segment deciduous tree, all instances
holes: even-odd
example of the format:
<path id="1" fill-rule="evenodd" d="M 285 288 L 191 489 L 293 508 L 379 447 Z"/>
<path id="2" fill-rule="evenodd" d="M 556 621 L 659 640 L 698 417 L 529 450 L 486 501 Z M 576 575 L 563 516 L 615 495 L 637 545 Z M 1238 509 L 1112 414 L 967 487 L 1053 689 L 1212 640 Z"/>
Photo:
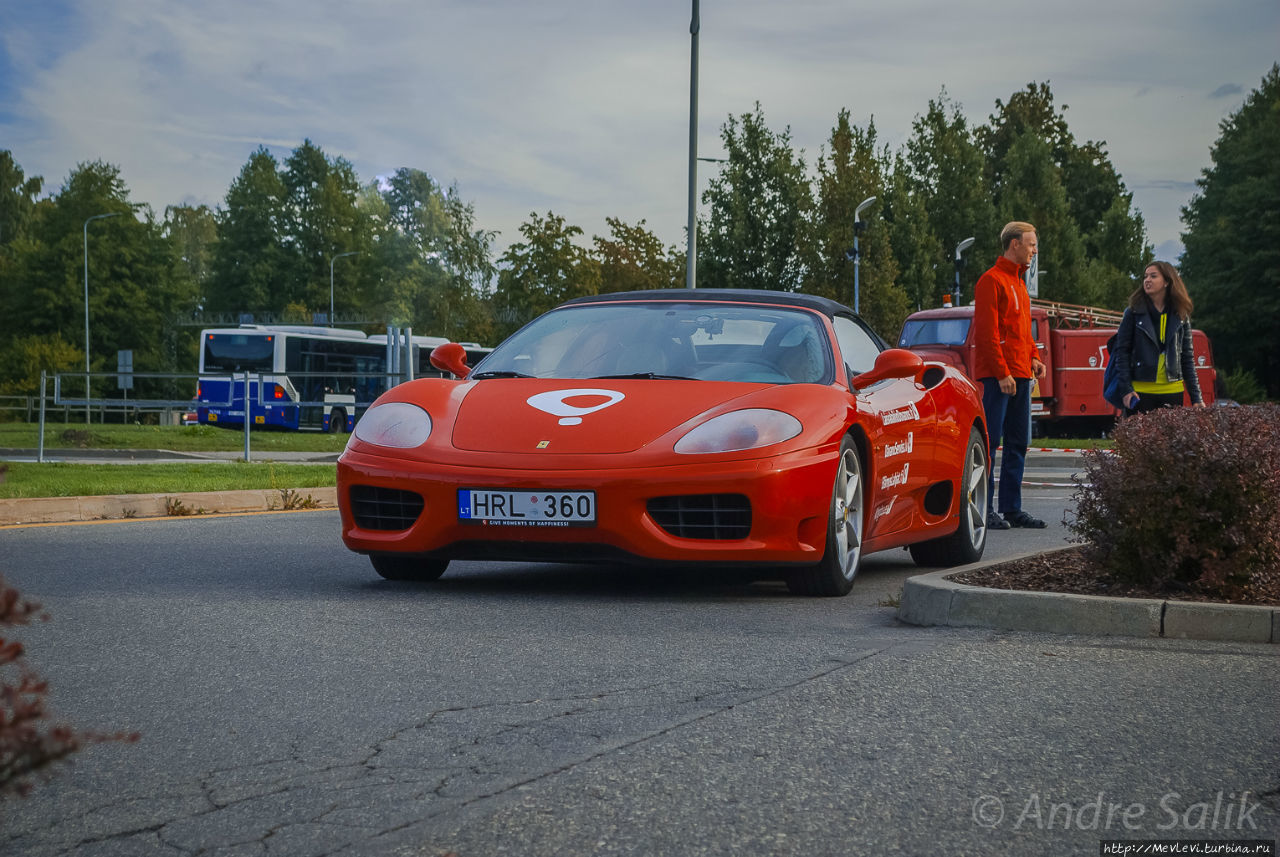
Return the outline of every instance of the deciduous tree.
<path id="1" fill-rule="evenodd" d="M 961 272 L 962 301 L 970 300 L 977 277 L 999 253 L 998 229 L 990 187 L 984 179 L 984 156 L 959 105 L 951 100 L 944 89 L 937 98 L 930 101 L 926 113 L 916 118 L 904 152 L 911 193 L 926 209 L 932 234 L 937 238 L 936 254 L 928 263 L 934 272 L 934 300 L 925 303 L 935 306 L 942 294 L 954 289 L 954 248 L 968 237 L 975 237 L 975 243 L 965 256 L 968 263 Z"/>
<path id="2" fill-rule="evenodd" d="M 729 117 L 720 134 L 729 160 L 718 176 L 713 177 L 702 199 L 711 208 L 705 225 L 699 224 L 698 286 L 798 291 L 811 276 L 817 260 L 811 228 L 812 194 L 802 156 L 792 149 L 790 128 L 775 133 L 768 127 L 758 102 L 754 112 Z"/>
<path id="3" fill-rule="evenodd" d="M 600 263 L 601 275 L 601 292 L 613 292 L 680 287 L 684 285 L 684 256 L 675 246 L 664 247 L 660 239 L 644 226 L 644 219 L 633 226 L 609 216 L 606 221 L 610 228 L 610 236 L 593 236 L 596 257 Z"/>
<path id="4" fill-rule="evenodd" d="M 885 337 L 894 339 L 909 311 L 906 292 L 897 282 L 898 268 L 891 244 L 889 225 L 883 217 L 886 187 L 885 163 L 889 154 L 876 152 L 877 136 L 873 121 L 864 130 L 850 125 L 848 110 L 841 110 L 823 152 L 819 155 L 814 229 L 818 250 L 818 259 L 807 292 L 829 296 L 857 309 L 872 328 Z M 873 196 L 878 199 L 862 215 L 865 227 L 859 237 L 858 291 L 855 296 L 853 251 L 856 207 L 864 200 Z"/>
<path id="5" fill-rule="evenodd" d="M 519 227 L 524 240 L 510 245 L 499 261 L 501 266 L 494 301 L 498 311 L 499 331 L 504 337 L 522 324 L 570 298 L 600 293 L 601 265 L 588 250 L 574 241 L 585 233 L 580 227 L 567 224 L 563 218 L 549 211 L 543 218 L 535 212 Z"/>
<path id="6" fill-rule="evenodd" d="M 290 276 L 289 254 L 285 241 L 285 217 L 286 189 L 280 175 L 278 162 L 266 148 L 260 147 L 251 156 L 228 190 L 224 206 L 217 214 L 219 240 L 215 246 L 212 261 L 212 276 L 207 295 L 206 309 L 228 312 L 252 312 L 282 308 L 287 302 L 287 282 Z"/>
<path id="7" fill-rule="evenodd" d="M 1275 64 L 1263 78 L 1260 86 L 1248 95 L 1240 108 L 1221 122 L 1219 137 L 1210 151 L 1212 163 L 1197 182 L 1198 192 L 1182 212 L 1186 228 L 1181 271 L 1195 302 L 1195 319 L 1213 339 L 1216 359 L 1221 367 L 1245 367 L 1265 385 L 1271 397 L 1280 396 L 1280 349 L 1276 346 L 1276 331 L 1280 329 L 1280 163 L 1275 154 L 1280 148 L 1280 64 Z"/>

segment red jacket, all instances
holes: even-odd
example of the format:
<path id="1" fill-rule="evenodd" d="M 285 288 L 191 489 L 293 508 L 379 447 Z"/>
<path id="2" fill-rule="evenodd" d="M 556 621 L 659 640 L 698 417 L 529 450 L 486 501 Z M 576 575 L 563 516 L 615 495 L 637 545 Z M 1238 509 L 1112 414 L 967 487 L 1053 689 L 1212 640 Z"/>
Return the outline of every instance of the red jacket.
<path id="1" fill-rule="evenodd" d="M 1031 361 L 1040 359 L 1031 331 L 1030 300 L 1022 275 L 1025 270 L 1001 255 L 992 267 L 981 276 L 975 285 L 974 312 L 974 332 L 976 377 L 1030 379 L 1034 377 Z"/>

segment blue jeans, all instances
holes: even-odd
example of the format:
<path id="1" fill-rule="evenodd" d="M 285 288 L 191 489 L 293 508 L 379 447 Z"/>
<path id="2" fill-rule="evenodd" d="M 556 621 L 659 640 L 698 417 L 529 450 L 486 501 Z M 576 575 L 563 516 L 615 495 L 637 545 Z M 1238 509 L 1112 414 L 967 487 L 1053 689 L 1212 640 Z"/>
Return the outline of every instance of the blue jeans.
<path id="1" fill-rule="evenodd" d="M 1031 379 L 1015 379 L 1016 390 L 1012 395 L 1001 393 L 997 379 L 981 378 L 983 404 L 989 436 L 988 514 L 995 504 L 994 453 L 1004 439 L 1000 473 L 998 510 L 1005 516 L 1021 511 L 1021 487 L 1031 431 Z"/>

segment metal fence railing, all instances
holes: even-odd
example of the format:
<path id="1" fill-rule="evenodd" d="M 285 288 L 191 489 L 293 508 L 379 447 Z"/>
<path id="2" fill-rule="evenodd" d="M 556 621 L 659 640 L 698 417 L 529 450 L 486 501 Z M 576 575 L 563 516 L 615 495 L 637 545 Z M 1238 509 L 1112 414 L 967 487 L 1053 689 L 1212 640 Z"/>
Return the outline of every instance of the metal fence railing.
<path id="1" fill-rule="evenodd" d="M 42 371 L 39 397 L 13 397 L 30 399 L 25 403 L 29 420 L 38 412 L 37 461 L 43 462 L 45 426 L 50 404 L 63 412 L 64 421 L 69 421 L 69 415 L 82 412 L 90 424 L 95 413 L 102 422 L 110 413 L 126 415 L 151 412 L 191 412 L 199 408 L 232 408 L 237 400 L 250 403 L 249 411 L 270 405 L 277 408 L 319 409 L 337 407 L 354 408 L 353 416 L 363 412 L 382 391 L 407 379 L 405 373 L 342 373 L 342 378 L 357 379 L 356 388 L 364 395 L 352 395 L 354 401 L 337 404 L 332 400 L 312 399 L 285 401 L 265 398 L 273 377 L 295 379 L 305 389 L 309 379 L 334 379 L 335 372 L 253 373 L 248 372 L 214 375 L 159 373 L 132 373 L 129 379 L 131 387 L 138 382 L 160 382 L 153 389 L 184 386 L 173 382 L 185 382 L 189 389 L 201 382 L 226 381 L 231 383 L 216 386 L 226 391 L 225 399 L 212 399 L 204 395 L 199 401 L 188 398 L 140 397 L 126 398 L 128 390 L 120 397 L 95 397 L 90 394 L 97 381 L 99 389 L 104 387 L 100 379 L 119 379 L 119 373 L 58 372 L 53 375 L 53 397 L 48 396 L 49 376 Z M 251 461 L 251 432 L 255 424 L 245 413 L 239 413 L 243 420 L 243 460 Z M 90 395 L 72 395 L 78 392 Z"/>

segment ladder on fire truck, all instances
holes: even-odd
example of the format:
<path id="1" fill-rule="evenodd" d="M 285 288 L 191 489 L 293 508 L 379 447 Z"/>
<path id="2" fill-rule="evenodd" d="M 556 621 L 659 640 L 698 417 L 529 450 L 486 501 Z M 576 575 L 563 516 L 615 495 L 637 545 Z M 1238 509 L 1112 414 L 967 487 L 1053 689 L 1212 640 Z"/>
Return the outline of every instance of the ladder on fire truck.
<path id="1" fill-rule="evenodd" d="M 1118 327 L 1123 317 L 1123 313 L 1100 308 L 1032 298 L 1031 302 L 1032 306 L 1044 309 L 1055 326 L 1065 329 L 1100 328 Z"/>

